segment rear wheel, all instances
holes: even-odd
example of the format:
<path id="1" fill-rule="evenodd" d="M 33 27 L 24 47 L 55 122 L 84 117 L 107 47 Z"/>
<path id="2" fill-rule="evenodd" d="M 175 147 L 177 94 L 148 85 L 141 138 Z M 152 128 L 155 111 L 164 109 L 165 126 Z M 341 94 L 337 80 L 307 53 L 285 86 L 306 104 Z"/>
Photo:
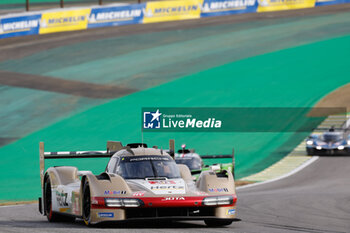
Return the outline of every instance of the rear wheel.
<path id="1" fill-rule="evenodd" d="M 84 222 L 87 226 L 91 226 L 91 196 L 90 189 L 89 185 L 88 180 L 85 180 L 85 181 L 83 185 L 83 218 Z"/>
<path id="2" fill-rule="evenodd" d="M 206 219 L 208 220 L 204 220 L 205 224 L 210 227 L 219 227 L 229 225 L 234 221 L 231 219 Z"/>
<path id="3" fill-rule="evenodd" d="M 71 222 L 75 221 L 75 217 L 62 215 L 57 213 L 53 212 L 52 207 L 52 196 L 51 185 L 49 177 L 48 176 L 45 180 L 44 187 L 44 212 L 49 222 Z"/>

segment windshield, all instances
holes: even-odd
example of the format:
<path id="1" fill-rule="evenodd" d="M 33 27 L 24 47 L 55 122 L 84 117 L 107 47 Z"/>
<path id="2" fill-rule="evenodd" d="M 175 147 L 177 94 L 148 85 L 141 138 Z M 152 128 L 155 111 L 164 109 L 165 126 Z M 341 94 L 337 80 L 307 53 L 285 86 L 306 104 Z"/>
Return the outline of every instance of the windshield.
<path id="1" fill-rule="evenodd" d="M 326 142 L 338 141 L 342 139 L 341 135 L 340 134 L 330 133 L 325 133 L 323 136 L 323 140 Z"/>
<path id="2" fill-rule="evenodd" d="M 169 156 L 130 156 L 128 157 L 122 157 L 119 165 L 117 168 L 116 173 L 121 176 L 125 179 L 136 179 L 155 178 L 159 177 L 174 178 L 180 178 L 180 173 L 178 168 L 176 164 L 173 159 Z"/>
<path id="3" fill-rule="evenodd" d="M 188 166 L 190 170 L 201 170 L 202 166 L 201 168 L 201 162 L 199 158 L 193 157 L 184 157 L 180 158 L 177 158 L 175 159 L 176 163 L 180 164 L 184 164 Z"/>

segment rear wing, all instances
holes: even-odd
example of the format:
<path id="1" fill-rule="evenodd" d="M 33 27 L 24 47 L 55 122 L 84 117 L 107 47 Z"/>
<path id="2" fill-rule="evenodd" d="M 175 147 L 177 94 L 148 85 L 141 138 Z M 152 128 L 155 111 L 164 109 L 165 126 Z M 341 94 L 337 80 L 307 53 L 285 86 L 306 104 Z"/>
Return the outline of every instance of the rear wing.
<path id="1" fill-rule="evenodd" d="M 203 159 L 215 159 L 228 158 L 232 159 L 232 174 L 235 175 L 235 171 L 234 173 L 235 167 L 235 158 L 234 149 L 232 149 L 232 154 L 230 155 L 205 155 L 199 156 Z"/>
<path id="2" fill-rule="evenodd" d="M 107 158 L 113 156 L 113 154 L 123 148 L 121 142 L 113 141 L 108 141 L 107 144 L 107 150 L 103 151 L 72 151 L 50 152 L 45 152 L 44 147 L 44 142 L 40 142 L 39 145 L 39 151 L 40 173 L 41 185 L 43 188 L 44 177 L 45 163 L 45 159 L 60 159 L 81 158 Z"/>

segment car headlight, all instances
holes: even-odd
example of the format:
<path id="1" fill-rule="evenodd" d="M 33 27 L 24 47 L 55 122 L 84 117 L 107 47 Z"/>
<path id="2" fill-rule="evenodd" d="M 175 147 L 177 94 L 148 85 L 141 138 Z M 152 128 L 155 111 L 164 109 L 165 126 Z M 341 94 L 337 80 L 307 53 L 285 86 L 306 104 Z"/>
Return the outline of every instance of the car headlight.
<path id="1" fill-rule="evenodd" d="M 342 146 L 341 144 L 339 147 L 338 145 L 338 150 L 343 150 L 344 148 L 343 144 Z"/>
<path id="2" fill-rule="evenodd" d="M 233 196 L 217 196 L 215 197 L 207 197 L 203 199 L 203 205 L 209 206 L 224 205 L 229 205 L 233 204 Z"/>
<path id="3" fill-rule="evenodd" d="M 316 146 L 317 151 L 318 150 L 321 150 L 323 148 L 320 146 Z"/>
<path id="4" fill-rule="evenodd" d="M 313 141 L 311 140 L 309 140 L 305 143 L 308 145 L 312 145 L 313 143 Z"/>
<path id="5" fill-rule="evenodd" d="M 143 204 L 142 200 L 138 199 L 130 198 L 106 198 L 105 202 L 107 207 L 138 207 L 142 205 Z"/>
<path id="6" fill-rule="evenodd" d="M 347 144 L 350 145 L 350 140 L 349 141 L 348 139 Z"/>

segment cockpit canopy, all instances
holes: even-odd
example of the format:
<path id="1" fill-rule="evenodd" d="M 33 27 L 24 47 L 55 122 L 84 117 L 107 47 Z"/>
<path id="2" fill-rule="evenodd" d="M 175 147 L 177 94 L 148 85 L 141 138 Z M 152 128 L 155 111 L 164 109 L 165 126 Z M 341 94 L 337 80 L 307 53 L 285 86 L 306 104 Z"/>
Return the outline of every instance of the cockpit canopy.
<path id="1" fill-rule="evenodd" d="M 322 135 L 321 140 L 323 140 L 325 142 L 335 142 L 343 140 L 342 134 L 334 132 L 327 132 Z"/>
<path id="2" fill-rule="evenodd" d="M 112 157 L 107 167 L 107 172 L 117 174 L 121 176 L 125 179 L 134 179 L 157 178 L 166 178 L 171 179 L 176 178 L 180 178 L 180 172 L 174 160 L 170 156 L 166 155 L 145 155 L 141 156 L 128 156 Z"/>
<path id="3" fill-rule="evenodd" d="M 175 160 L 177 164 L 184 164 L 188 166 L 188 167 L 191 171 L 196 170 L 201 170 L 203 165 L 203 163 L 201 159 L 197 157 L 191 156 L 187 156 L 189 157 L 183 156 L 185 157 L 176 157 Z"/>

